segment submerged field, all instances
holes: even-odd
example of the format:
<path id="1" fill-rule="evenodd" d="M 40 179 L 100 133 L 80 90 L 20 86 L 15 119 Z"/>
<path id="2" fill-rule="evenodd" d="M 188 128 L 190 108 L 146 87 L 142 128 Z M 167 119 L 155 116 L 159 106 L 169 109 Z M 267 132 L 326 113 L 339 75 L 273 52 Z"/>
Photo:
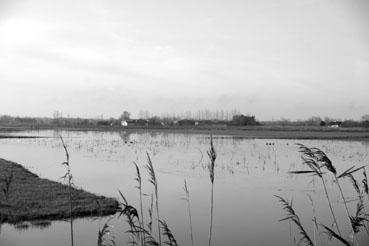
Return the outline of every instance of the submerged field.
<path id="1" fill-rule="evenodd" d="M 89 131 L 114 132 L 118 133 L 122 131 L 132 134 L 143 134 L 147 132 L 162 134 L 212 134 L 244 138 L 259 139 L 311 139 L 334 140 L 344 140 L 369 141 L 369 128 L 335 128 L 315 126 L 230 126 L 214 126 L 186 126 L 168 127 L 170 126 L 128 127 L 123 128 L 121 127 L 67 127 L 63 128 L 51 127 L 38 128 L 17 126 L 15 127 L 4 127 L 0 126 L 0 138 L 22 138 L 35 137 L 37 136 L 21 135 L 26 131 L 35 131 L 58 130 L 63 129 L 69 131 Z M 8 134 L 11 133 L 18 132 L 18 134 Z"/>
<path id="2" fill-rule="evenodd" d="M 62 134 L 70 151 L 72 172 L 74 176 L 76 186 L 104 196 L 119 198 L 118 188 L 131 204 L 138 207 L 139 203 L 135 168 L 132 161 L 137 163 L 142 175 L 143 201 L 143 211 L 145 222 L 149 221 L 149 210 L 153 188 L 149 181 L 146 151 L 150 154 L 157 175 L 160 200 L 160 217 L 166 221 L 180 245 L 191 245 L 187 205 L 183 199 L 186 195 L 183 188 L 186 179 L 191 199 L 193 234 L 195 245 L 207 245 L 209 230 L 210 193 L 211 187 L 208 168 L 209 159 L 207 155 L 210 139 L 208 134 L 200 134 L 164 132 L 112 132 L 92 131 L 88 132 L 74 131 L 31 131 L 16 133 L 28 136 L 46 136 L 50 138 L 20 139 L 0 139 L 1 157 L 23 164 L 28 169 L 42 178 L 57 180 L 64 174 L 64 169 L 60 164 L 65 158 L 58 134 Z M 289 200 L 293 199 L 293 205 L 309 235 L 322 245 L 337 245 L 337 242 L 328 240 L 328 236 L 315 230 L 312 218 L 319 218 L 319 223 L 331 225 L 332 221 L 320 180 L 310 176 L 296 176 L 288 172 L 304 169 L 296 143 L 302 143 L 308 146 L 321 148 L 331 159 L 340 173 L 353 165 L 359 166 L 369 164 L 369 144 L 365 141 L 357 141 L 258 139 L 244 138 L 221 134 L 214 134 L 213 139 L 217 157 L 215 165 L 213 234 L 212 245 L 292 245 L 300 239 L 298 229 L 288 223 L 278 221 L 286 215 L 275 195 L 282 196 Z M 68 223 L 61 221 L 55 221 L 46 229 L 32 228 L 21 232 L 11 225 L 3 224 L 0 239 L 0 245 L 64 245 L 69 245 L 69 230 Z M 97 231 L 109 218 L 97 219 L 80 219 L 75 221 L 75 231 L 76 245 L 96 245 Z M 350 235 L 350 228 L 339 192 L 331 176 L 327 176 L 326 181 L 338 222 L 344 235 Z M 114 239 L 118 245 L 125 245 L 131 238 L 124 232 L 129 230 L 124 218 L 113 216 L 109 223 L 112 227 L 109 239 Z M 343 180 L 342 184 L 350 212 L 354 213 L 357 201 L 356 193 L 349 180 Z M 366 234 L 364 230 L 358 235 L 362 246 L 368 242 Z M 359 173 L 354 175 L 360 182 L 363 174 Z M 368 210 L 368 203 L 366 198 L 365 205 Z"/>

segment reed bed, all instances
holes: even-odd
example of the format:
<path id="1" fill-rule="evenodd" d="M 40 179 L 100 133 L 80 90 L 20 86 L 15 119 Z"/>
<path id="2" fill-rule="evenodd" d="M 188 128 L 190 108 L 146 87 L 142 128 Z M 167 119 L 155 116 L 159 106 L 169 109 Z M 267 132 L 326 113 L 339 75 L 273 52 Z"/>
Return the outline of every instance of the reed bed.
<path id="1" fill-rule="evenodd" d="M 368 215 L 365 211 L 364 194 L 368 194 L 368 183 L 364 165 L 358 168 L 352 167 L 338 174 L 336 169 L 332 162 L 324 152 L 317 148 L 310 148 L 302 144 L 298 144 L 298 150 L 301 154 L 303 164 L 308 168 L 307 170 L 289 171 L 290 174 L 309 174 L 320 179 L 331 215 L 334 228 L 328 226 L 316 216 L 316 209 L 314 200 L 309 194 L 308 197 L 313 208 L 312 229 L 313 235 L 311 236 L 302 221 L 293 208 L 292 203 L 281 196 L 275 195 L 282 206 L 283 210 L 287 212 L 287 216 L 279 221 L 290 221 L 290 226 L 294 225 L 298 232 L 299 240 L 295 245 L 306 245 L 311 246 L 324 245 L 320 235 L 326 234 L 331 238 L 344 245 L 360 245 L 357 235 L 363 228 L 367 229 Z M 128 232 L 131 236 L 130 244 L 151 245 L 179 245 L 173 233 L 169 228 L 165 220 L 161 219 L 159 215 L 158 180 L 150 155 L 147 152 L 147 163 L 146 168 L 148 171 L 149 181 L 153 186 L 153 192 L 151 196 L 151 205 L 149 208 L 149 220 L 146 226 L 143 218 L 142 197 L 142 184 L 141 177 L 138 165 L 135 162 L 136 173 L 140 199 L 139 210 L 128 204 L 127 200 L 121 195 L 123 199 L 123 213 L 128 217 L 127 221 L 130 227 Z M 342 202 L 346 211 L 346 215 L 348 219 L 352 230 L 351 235 L 344 235 L 338 222 L 335 211 L 334 205 L 331 200 L 331 194 L 328 192 L 327 183 L 328 174 L 332 174 L 332 179 L 340 193 Z M 215 163 L 217 155 L 214 147 L 213 138 L 210 136 L 210 148 L 207 152 L 209 159 L 208 168 L 211 186 L 210 195 L 210 219 L 208 245 L 212 245 L 213 231 L 214 209 L 214 197 Z M 344 195 L 342 187 L 342 180 L 349 179 L 357 193 L 357 201 L 356 210 L 350 212 L 347 199 Z M 194 245 L 191 210 L 190 195 L 186 179 L 184 183 L 185 198 L 184 199 L 187 203 L 187 213 L 189 220 L 190 235 L 191 245 Z M 155 206 L 158 226 L 157 236 L 153 235 L 152 224 L 154 223 L 153 216 L 153 210 Z M 359 183 L 353 176 L 361 170 L 363 171 L 362 188 Z M 292 239 L 292 227 L 290 227 L 290 238 Z M 162 235 L 165 239 L 160 241 Z M 295 244 L 291 241 L 291 245 Z"/>
<path id="2" fill-rule="evenodd" d="M 321 224 L 320 225 L 324 233 L 329 235 L 329 237 L 334 238 L 341 243 L 345 245 L 360 245 L 357 235 L 360 232 L 361 228 L 365 228 L 369 232 L 365 223 L 368 222 L 368 214 L 366 214 L 363 199 L 363 194 L 368 193 L 367 178 L 364 166 L 356 168 L 353 166 L 338 175 L 335 167 L 332 162 L 322 150 L 317 148 L 310 148 L 302 144 L 297 144 L 304 164 L 309 168 L 308 170 L 290 171 L 291 174 L 310 174 L 314 176 L 318 176 L 321 180 L 328 203 L 329 208 L 333 219 L 336 231 L 328 226 Z M 327 173 L 331 173 L 339 191 L 343 203 L 345 208 L 347 218 L 351 227 L 352 231 L 349 235 L 345 236 L 341 233 L 329 194 L 327 190 L 325 178 Z M 316 240 L 312 241 L 302 226 L 299 219 L 292 208 L 292 202 L 290 205 L 284 198 L 277 196 L 283 205 L 283 209 L 288 212 L 289 216 L 282 220 L 288 219 L 293 221 L 299 228 L 301 236 L 301 242 L 305 245 L 317 245 Z M 349 179 L 353 186 L 357 194 L 357 202 L 356 211 L 350 214 L 348 206 L 348 202 L 343 192 L 342 186 L 340 181 L 345 178 Z M 364 179 L 362 180 L 363 188 L 361 189 L 353 174 L 361 170 L 363 170 Z M 314 230 L 314 239 L 316 233 L 315 229 L 318 228 L 317 218 L 315 216 L 315 209 L 312 198 L 309 196 L 311 202 L 313 207 L 314 218 L 313 219 L 315 227 Z M 320 234 L 319 229 L 317 234 Z"/>

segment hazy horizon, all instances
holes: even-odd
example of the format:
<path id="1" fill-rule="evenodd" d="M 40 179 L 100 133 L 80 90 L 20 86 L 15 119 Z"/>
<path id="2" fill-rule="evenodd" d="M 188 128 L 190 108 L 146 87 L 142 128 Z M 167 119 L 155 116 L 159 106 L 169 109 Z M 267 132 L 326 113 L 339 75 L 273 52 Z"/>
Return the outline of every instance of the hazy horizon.
<path id="1" fill-rule="evenodd" d="M 295 120 L 315 116 L 357 120 L 369 112 L 369 10 L 369 0 L 329 0 L 189 1 L 104 1 L 100 0 L 72 1 L 1 0 L 0 8 L 0 115 L 52 117 L 55 110 L 72 117 L 95 117 L 102 114 L 106 117 L 117 117 L 125 110 L 130 111 L 135 118 L 140 110 L 146 110 L 159 115 L 165 112 L 181 113 L 186 111 L 239 109 L 241 113 L 254 115 L 262 121 L 284 118 Z"/>

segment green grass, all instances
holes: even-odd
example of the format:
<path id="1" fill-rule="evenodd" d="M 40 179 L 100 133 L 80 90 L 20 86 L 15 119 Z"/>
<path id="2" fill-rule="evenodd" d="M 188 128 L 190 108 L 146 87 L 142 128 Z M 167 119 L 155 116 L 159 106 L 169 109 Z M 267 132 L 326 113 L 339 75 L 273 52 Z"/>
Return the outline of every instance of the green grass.
<path id="1" fill-rule="evenodd" d="M 23 221 L 46 220 L 65 219 L 70 217 L 69 209 L 70 209 L 68 197 L 69 197 L 68 186 L 54 181 L 40 178 L 22 166 L 16 163 L 2 159 L 0 159 L 0 218 L 2 222 L 15 223 Z M 118 202 L 114 199 L 96 195 L 80 189 L 72 188 L 73 206 L 72 217 L 79 217 L 103 215 L 108 215 L 116 213 L 119 209 Z M 13 172 L 12 182 L 9 187 L 8 196 L 7 200 L 3 191 L 5 184 L 2 180 L 7 178 Z"/>

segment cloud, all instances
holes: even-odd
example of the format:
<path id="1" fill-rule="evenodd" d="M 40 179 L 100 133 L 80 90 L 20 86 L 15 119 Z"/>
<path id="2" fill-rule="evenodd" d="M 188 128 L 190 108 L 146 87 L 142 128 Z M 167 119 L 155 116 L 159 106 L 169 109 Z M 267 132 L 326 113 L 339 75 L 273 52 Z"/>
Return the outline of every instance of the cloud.
<path id="1" fill-rule="evenodd" d="M 2 113 L 46 114 L 55 108 L 60 108 L 73 114 L 98 115 L 101 111 L 116 115 L 122 106 L 133 112 L 142 109 L 157 111 L 179 111 L 236 107 L 245 112 L 254 112 L 265 119 L 282 116 L 293 118 L 320 114 L 333 114 L 351 117 L 369 110 L 367 103 L 369 56 L 369 37 L 368 18 L 365 14 L 368 5 L 364 0 L 356 1 L 357 6 L 344 0 L 332 1 L 305 0 L 297 2 L 292 0 L 237 1 L 232 3 L 221 1 L 214 3 L 194 1 L 175 3 L 165 1 L 147 2 L 144 6 L 139 2 L 111 1 L 31 1 L 0 1 L 0 77 L 2 93 L 0 105 L 8 105 L 15 95 L 23 99 L 16 102 L 9 108 L 1 106 Z M 350 101 L 355 106 L 350 113 Z"/>

